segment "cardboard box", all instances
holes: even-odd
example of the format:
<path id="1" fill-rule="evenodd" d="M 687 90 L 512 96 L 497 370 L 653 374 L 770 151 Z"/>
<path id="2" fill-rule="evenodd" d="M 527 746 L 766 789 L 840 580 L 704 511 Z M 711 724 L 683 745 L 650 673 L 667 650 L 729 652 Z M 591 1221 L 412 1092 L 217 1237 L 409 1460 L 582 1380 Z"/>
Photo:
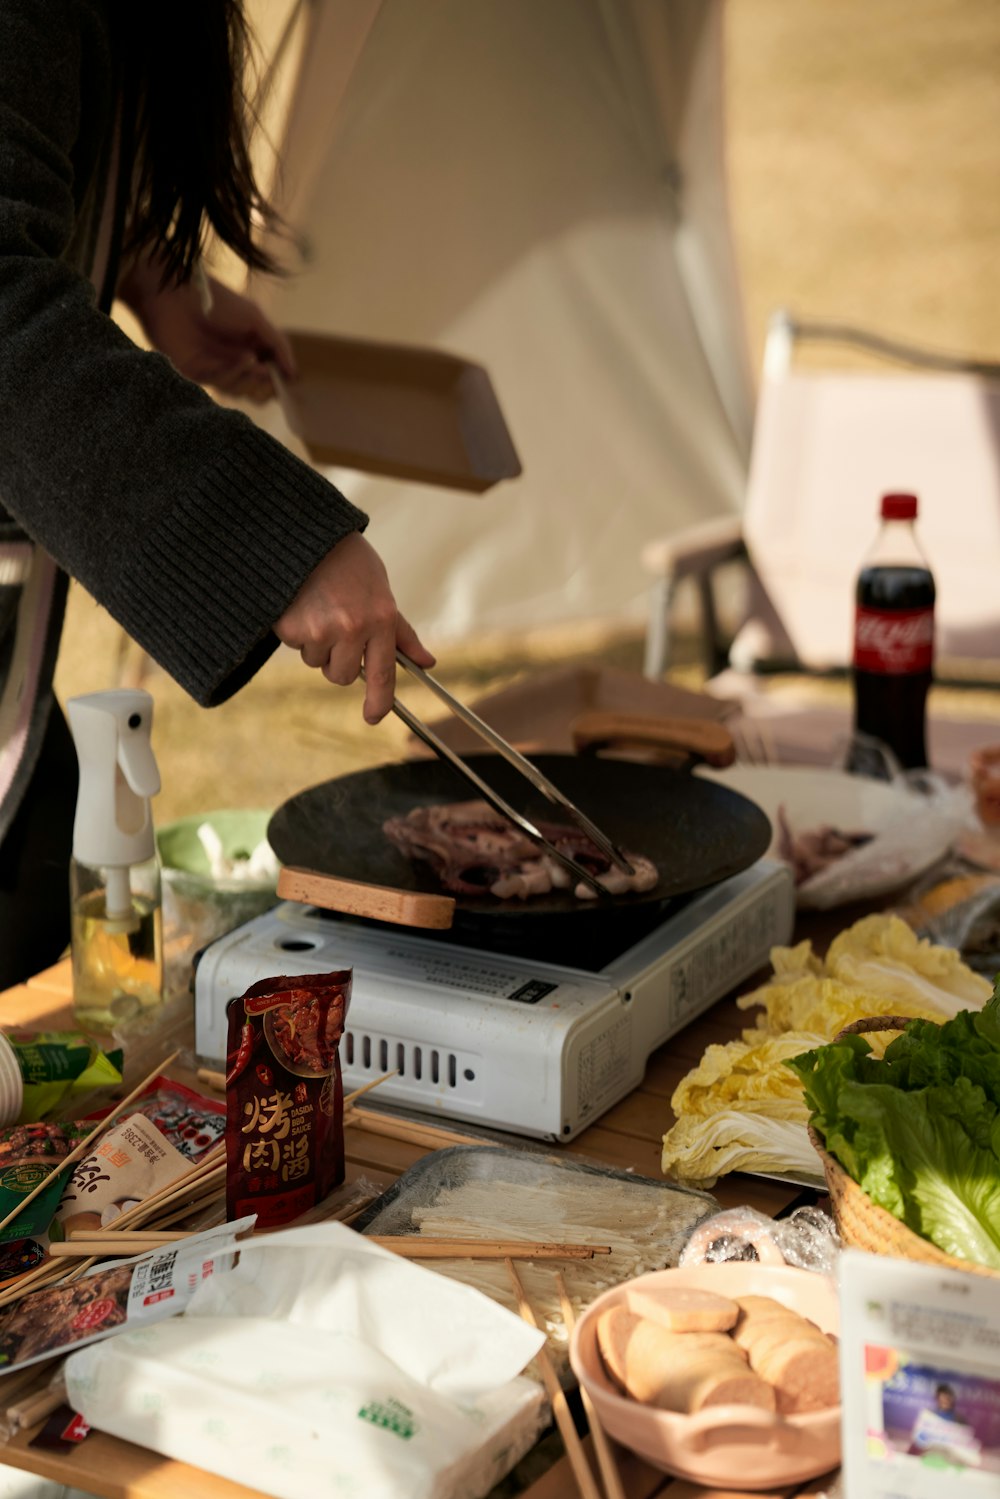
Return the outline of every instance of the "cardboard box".
<path id="1" fill-rule="evenodd" d="M 479 493 L 521 473 L 521 466 L 487 371 L 477 364 L 439 350 L 288 330 L 300 373 L 296 382 L 281 385 L 281 403 L 288 426 L 301 439 L 313 462 Z"/>
<path id="2" fill-rule="evenodd" d="M 662 719 L 682 718 L 722 722 L 738 712 L 734 702 L 691 691 L 663 681 L 652 681 L 635 672 L 609 667 L 562 666 L 534 672 L 505 688 L 475 700 L 468 706 L 522 753 L 574 753 L 573 725 L 584 714 L 596 711 L 630 717 L 636 715 Z M 487 747 L 475 732 L 450 715 L 433 721 L 430 726 L 448 745 L 462 755 L 484 751 Z M 433 753 L 414 737 L 412 754 L 421 756 Z M 405 673 L 400 680 L 405 693 Z"/>

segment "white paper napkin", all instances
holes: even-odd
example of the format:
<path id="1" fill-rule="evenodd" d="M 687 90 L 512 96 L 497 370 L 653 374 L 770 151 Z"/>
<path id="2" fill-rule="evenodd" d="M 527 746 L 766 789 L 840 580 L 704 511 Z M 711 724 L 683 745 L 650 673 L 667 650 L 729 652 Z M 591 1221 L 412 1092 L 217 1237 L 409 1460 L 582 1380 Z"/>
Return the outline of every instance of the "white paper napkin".
<path id="1" fill-rule="evenodd" d="M 544 1419 L 544 1402 L 535 1383 L 515 1377 L 542 1345 L 543 1336 L 479 1293 L 391 1254 L 338 1224 L 321 1224 L 262 1237 L 242 1248 L 239 1266 L 202 1283 L 184 1317 L 83 1350 L 66 1363 L 69 1401 L 93 1426 L 286 1499 L 357 1495 L 359 1499 L 469 1499 L 485 1493 L 533 1442 Z"/>

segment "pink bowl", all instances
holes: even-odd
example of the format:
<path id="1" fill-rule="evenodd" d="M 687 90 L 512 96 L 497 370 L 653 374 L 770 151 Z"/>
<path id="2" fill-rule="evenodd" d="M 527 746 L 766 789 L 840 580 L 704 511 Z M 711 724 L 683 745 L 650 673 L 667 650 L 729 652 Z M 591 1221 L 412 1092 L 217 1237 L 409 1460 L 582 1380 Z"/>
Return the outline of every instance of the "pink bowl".
<path id="1" fill-rule="evenodd" d="M 724 1296 L 767 1295 L 813 1321 L 824 1331 L 836 1335 L 840 1321 L 835 1285 L 825 1276 L 790 1267 L 741 1262 L 697 1265 L 647 1274 L 609 1290 L 595 1300 L 578 1320 L 570 1348 L 570 1361 L 581 1386 L 587 1391 L 608 1434 L 652 1464 L 669 1473 L 702 1484 L 754 1490 L 797 1483 L 830 1471 L 840 1463 L 840 1405 L 809 1414 L 782 1416 L 745 1405 L 711 1406 L 692 1415 L 677 1414 L 642 1404 L 619 1393 L 603 1367 L 596 1341 L 597 1319 L 606 1308 L 628 1304 L 631 1288 L 649 1292 L 681 1286 L 710 1290 Z"/>

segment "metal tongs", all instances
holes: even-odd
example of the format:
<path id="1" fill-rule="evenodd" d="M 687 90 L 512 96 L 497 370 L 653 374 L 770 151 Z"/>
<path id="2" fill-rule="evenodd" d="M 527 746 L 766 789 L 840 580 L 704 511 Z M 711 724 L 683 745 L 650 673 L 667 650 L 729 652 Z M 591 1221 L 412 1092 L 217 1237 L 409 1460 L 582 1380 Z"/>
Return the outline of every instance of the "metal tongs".
<path id="1" fill-rule="evenodd" d="M 563 809 L 577 826 L 617 867 L 631 877 L 635 871 L 618 846 L 600 829 L 531 762 L 434 678 L 398 649 L 395 656 L 398 664 L 429 689 L 463 722 L 513 766 L 554 805 Z M 555 847 L 527 817 L 512 806 L 493 788 L 453 749 L 398 699 L 394 696 L 392 710 L 411 731 L 474 786 L 490 805 L 578 879 L 588 885 L 600 897 L 607 898 L 609 893 L 596 877 L 574 858 Z"/>

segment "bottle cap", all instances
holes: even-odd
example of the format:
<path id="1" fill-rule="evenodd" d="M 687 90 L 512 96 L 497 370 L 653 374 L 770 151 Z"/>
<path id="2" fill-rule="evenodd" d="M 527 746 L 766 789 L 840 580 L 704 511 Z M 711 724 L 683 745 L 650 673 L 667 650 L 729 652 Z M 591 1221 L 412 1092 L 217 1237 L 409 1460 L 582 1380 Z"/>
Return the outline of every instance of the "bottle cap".
<path id="1" fill-rule="evenodd" d="M 918 503 L 916 495 L 905 493 L 889 493 L 882 496 L 881 503 L 881 519 L 886 520 L 914 520 L 917 515 Z"/>

